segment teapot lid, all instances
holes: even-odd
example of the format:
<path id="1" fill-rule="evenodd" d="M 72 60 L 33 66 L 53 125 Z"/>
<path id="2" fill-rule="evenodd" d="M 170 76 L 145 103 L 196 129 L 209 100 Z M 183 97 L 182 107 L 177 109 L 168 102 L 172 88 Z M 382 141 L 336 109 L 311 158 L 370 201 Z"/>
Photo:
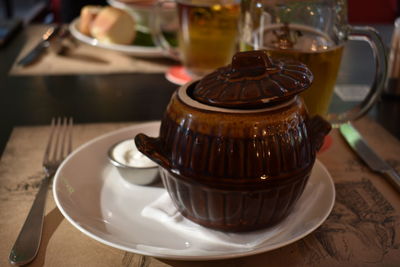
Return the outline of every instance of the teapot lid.
<path id="1" fill-rule="evenodd" d="M 275 102 L 286 100 L 298 94 L 306 89 L 311 85 L 313 78 L 311 71 L 303 64 L 296 61 L 281 60 L 277 60 L 270 58 L 265 50 L 254 50 L 256 51 L 238 52 L 233 56 L 232 63 L 209 74 L 199 81 L 191 93 L 191 95 L 195 100 L 208 105 L 227 108 L 257 108 Z"/>

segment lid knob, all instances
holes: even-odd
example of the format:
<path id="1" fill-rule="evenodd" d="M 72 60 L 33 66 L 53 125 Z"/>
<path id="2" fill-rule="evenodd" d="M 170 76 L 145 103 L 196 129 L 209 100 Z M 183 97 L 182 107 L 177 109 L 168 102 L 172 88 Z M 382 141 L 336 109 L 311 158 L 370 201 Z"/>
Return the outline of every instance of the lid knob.
<path id="1" fill-rule="evenodd" d="M 228 74 L 226 78 L 231 82 L 238 81 L 245 79 L 255 79 L 256 76 L 259 79 L 265 78 L 266 75 L 280 71 L 277 67 L 273 65 L 273 63 L 265 51 L 258 50 L 254 51 L 241 52 L 234 55 L 232 59 L 232 72 Z"/>

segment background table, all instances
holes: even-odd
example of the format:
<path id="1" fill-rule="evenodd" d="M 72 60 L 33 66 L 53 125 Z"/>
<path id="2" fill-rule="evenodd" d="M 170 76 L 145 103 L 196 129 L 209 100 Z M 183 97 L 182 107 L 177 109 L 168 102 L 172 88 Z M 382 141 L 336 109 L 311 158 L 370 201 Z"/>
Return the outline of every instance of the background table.
<path id="1" fill-rule="evenodd" d="M 10 76 L 8 72 L 26 41 L 27 37 L 26 31 L 22 31 L 15 39 L 0 51 L 0 150 L 1 152 L 14 126 L 25 125 L 46 125 L 53 116 L 60 115 L 73 116 L 78 123 L 99 122 L 118 122 L 156 120 L 160 119 L 172 93 L 178 87 L 166 80 L 163 73 L 140 73 L 76 75 L 62 75 Z M 371 51 L 367 45 L 360 42 L 352 42 L 346 47 L 338 79 L 338 84 L 371 84 L 374 70 Z M 400 138 L 400 100 L 391 97 L 382 99 L 369 114 L 394 135 Z M 392 25 L 373 25 L 380 31 L 385 43 L 389 49 L 392 29 Z M 331 109 L 336 110 L 355 104 L 350 102 L 345 105 L 337 105 L 338 100 L 335 96 Z M 44 29 L 48 26 L 43 25 Z"/>

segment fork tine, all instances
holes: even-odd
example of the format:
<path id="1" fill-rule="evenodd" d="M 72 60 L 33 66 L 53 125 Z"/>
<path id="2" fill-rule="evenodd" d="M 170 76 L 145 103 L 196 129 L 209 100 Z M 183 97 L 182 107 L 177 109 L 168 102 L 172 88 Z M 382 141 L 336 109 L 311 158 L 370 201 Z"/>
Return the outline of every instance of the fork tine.
<path id="1" fill-rule="evenodd" d="M 68 117 L 64 117 L 63 119 L 62 130 L 63 133 L 61 147 L 61 151 L 58 158 L 60 160 L 66 157 L 72 150 L 72 133 L 73 121 L 72 117 L 66 118 Z"/>
<path id="2" fill-rule="evenodd" d="M 50 164 L 50 163 L 55 164 L 60 163 L 72 150 L 72 135 L 73 121 L 72 117 L 59 117 L 55 118 L 52 118 L 51 125 L 51 130 L 44 157 L 43 162 Z"/>
<path id="3" fill-rule="evenodd" d="M 51 129 L 48 141 L 46 147 L 43 159 L 43 162 L 48 162 L 50 158 L 50 150 L 52 146 L 54 133 L 56 127 L 55 126 L 56 121 L 54 117 L 53 117 L 51 121 Z"/>
<path id="4" fill-rule="evenodd" d="M 54 144 L 52 153 L 50 158 L 52 163 L 58 159 L 59 148 L 60 144 L 60 137 L 62 133 L 62 118 L 60 117 L 58 117 L 56 121 L 55 134 L 55 144 Z"/>
<path id="5" fill-rule="evenodd" d="M 68 141 L 67 154 L 70 154 L 72 151 L 72 134 L 73 130 L 72 132 L 73 126 L 73 119 L 71 116 L 69 119 L 68 126 L 69 130 L 68 128 Z"/>
<path id="6" fill-rule="evenodd" d="M 60 160 L 60 159 L 64 158 L 64 151 L 66 144 L 67 128 L 68 125 L 67 124 L 68 122 L 66 117 L 64 117 L 62 122 L 60 131 L 60 135 L 62 135 L 61 140 L 62 138 L 61 144 L 59 145 L 61 149 L 60 148 L 60 152 L 58 156 L 57 158 L 56 156 L 56 160 Z"/>

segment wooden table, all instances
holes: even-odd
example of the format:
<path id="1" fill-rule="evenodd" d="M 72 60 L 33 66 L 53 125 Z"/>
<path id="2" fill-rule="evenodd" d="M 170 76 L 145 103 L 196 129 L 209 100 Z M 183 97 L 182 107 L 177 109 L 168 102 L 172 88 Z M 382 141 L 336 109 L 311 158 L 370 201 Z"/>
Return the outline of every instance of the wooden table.
<path id="1" fill-rule="evenodd" d="M 177 86 L 167 81 L 162 73 L 134 73 L 97 75 L 9 76 L 8 71 L 26 40 L 27 35 L 23 32 L 0 52 L 0 149 L 5 148 L 0 164 L 0 266 L 7 266 L 7 260 L 11 247 L 26 216 L 38 187 L 41 176 L 41 162 L 48 131 L 48 124 L 52 116 L 61 115 L 73 116 L 77 124 L 74 128 L 74 143 L 76 147 L 97 136 L 139 122 L 160 119 L 170 96 Z M 103 245 L 81 233 L 65 220 L 56 207 L 52 195 L 48 194 L 48 201 L 43 240 L 39 255 L 32 266 L 236 266 L 400 266 L 400 217 L 400 195 L 380 176 L 369 171 L 346 145 L 335 129 L 332 133 L 333 144 L 329 150 L 318 156 L 334 178 L 337 195 L 334 210 L 326 222 L 314 232 L 305 238 L 288 246 L 255 256 L 212 262 L 192 262 L 164 260 L 132 254 Z M 368 115 L 374 119 L 364 118 L 355 123 L 373 147 L 400 172 L 399 143 L 393 135 L 400 138 L 399 101 L 393 98 L 383 98 Z M 370 80 L 371 71 L 363 61 L 362 56 L 357 65 L 364 74 L 349 76 L 347 70 L 352 61 L 344 61 L 345 67 L 338 78 L 341 83 L 364 83 Z M 345 53 L 350 56 L 355 51 L 362 54 L 367 48 L 359 48 L 356 44 Z M 389 135 L 381 126 L 393 133 Z M 391 38 L 386 38 L 387 44 Z"/>
<path id="2" fill-rule="evenodd" d="M 43 125 L 48 124 L 52 117 L 58 115 L 73 116 L 77 122 L 85 123 L 160 120 L 172 92 L 178 87 L 165 79 L 164 73 L 145 73 L 141 72 L 125 73 L 80 75 L 81 74 L 20 76 L 9 75 L 9 71 L 28 38 L 28 28 L 16 36 L 7 46 L 0 50 L 0 152 L 2 151 L 14 126 L 31 125 Z M 345 50 L 338 80 L 338 84 L 371 84 L 374 69 L 369 47 L 359 42 L 352 42 Z M 400 139 L 400 98 L 389 97 L 381 99 L 369 114 L 394 135 Z M 375 25 L 381 33 L 389 48 L 392 28 L 390 25 Z M 331 106 L 332 111 L 355 104 L 353 102 L 342 103 L 335 97 Z M 48 26 L 42 25 L 44 30 Z"/>
<path id="3" fill-rule="evenodd" d="M 326 221 L 314 232 L 293 244 L 262 254 L 246 257 L 225 260 L 198 262 L 164 260 L 125 252 L 102 244 L 90 238 L 75 228 L 61 215 L 54 202 L 53 195 L 49 192 L 42 244 L 38 257 L 30 266 L 148 266 L 152 267 L 167 266 L 284 266 L 398 266 L 400 262 L 400 195 L 379 175 L 372 173 L 349 148 L 335 129 L 331 134 L 333 142 L 330 148 L 317 157 L 325 165 L 333 178 L 337 194 L 334 209 Z M 40 166 L 49 128 L 48 126 L 26 126 L 14 128 L 0 163 L 0 237 L 0 266 L 7 266 L 8 255 L 26 216 L 38 187 L 42 173 Z M 365 118 L 355 124 L 371 145 L 400 172 L 400 143 L 372 120 Z M 74 146 L 76 147 L 102 134 L 134 124 L 135 123 L 85 123 L 74 126 Z"/>

